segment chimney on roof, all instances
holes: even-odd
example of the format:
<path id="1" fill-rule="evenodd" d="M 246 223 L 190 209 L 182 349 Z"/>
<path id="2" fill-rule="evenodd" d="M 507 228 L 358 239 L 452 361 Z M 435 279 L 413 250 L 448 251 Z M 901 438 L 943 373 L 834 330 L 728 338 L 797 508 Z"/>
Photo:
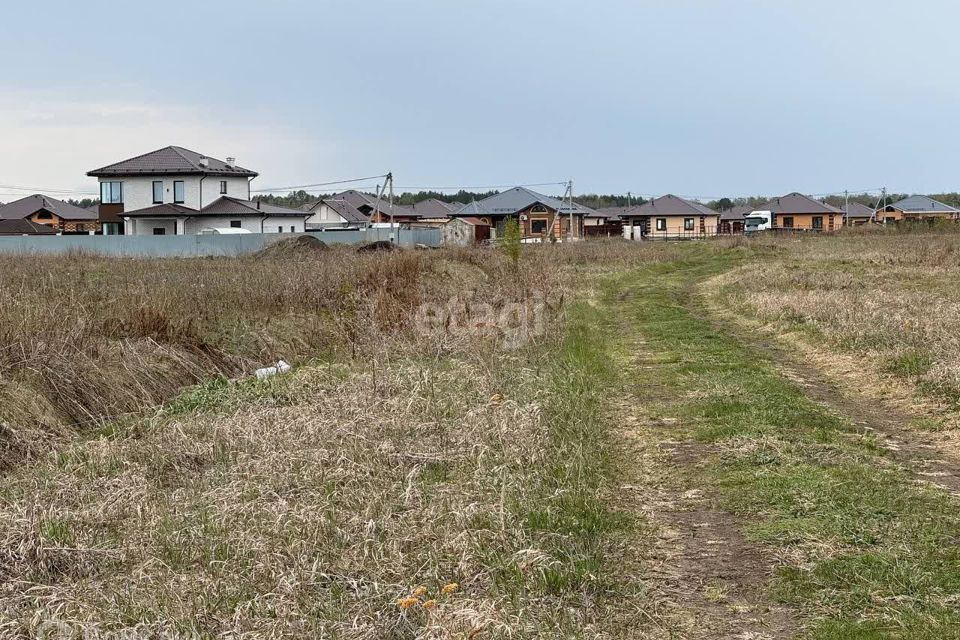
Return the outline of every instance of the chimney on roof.
<path id="1" fill-rule="evenodd" d="M 236 158 L 232 157 L 227 157 L 226 160 L 226 165 L 230 167 L 233 167 L 236 163 Z"/>
<path id="2" fill-rule="evenodd" d="M 257 206 L 257 210 L 260 210 L 260 202 L 259 198 L 256 202 Z"/>
<path id="3" fill-rule="evenodd" d="M 199 166 L 206 168 L 209 166 L 209 159 L 205 156 L 200 158 L 199 162 Z"/>

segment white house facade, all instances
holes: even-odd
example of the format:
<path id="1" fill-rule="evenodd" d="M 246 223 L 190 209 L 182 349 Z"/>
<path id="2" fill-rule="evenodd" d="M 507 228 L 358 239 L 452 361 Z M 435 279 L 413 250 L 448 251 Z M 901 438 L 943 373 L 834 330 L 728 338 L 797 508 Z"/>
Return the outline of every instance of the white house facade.
<path id="1" fill-rule="evenodd" d="M 199 211 L 179 204 L 167 203 L 125 213 L 124 234 L 129 235 L 195 235 L 209 233 L 301 233 L 305 231 L 305 221 L 310 213 L 265 204 L 260 202 L 222 196 Z"/>
<path id="2" fill-rule="evenodd" d="M 99 217 L 104 234 L 126 233 L 140 235 L 133 218 L 143 218 L 135 213 L 170 205 L 175 208 L 165 210 L 149 233 L 190 233 L 194 226 L 184 221 L 178 228 L 172 216 L 180 208 L 192 210 L 194 216 L 224 198 L 250 202 L 251 190 L 250 183 L 258 174 L 254 171 L 238 166 L 234 159 L 219 160 L 181 147 L 171 146 L 90 171 L 87 175 L 97 178 L 100 186 L 101 203 L 99 207 Z M 247 228 L 259 227 L 262 216 L 258 216 L 256 225 L 249 221 L 243 222 Z M 209 224 L 221 224 L 224 220 L 215 221 L 211 219 Z M 271 224 L 275 228 L 281 228 L 281 224 Z"/>

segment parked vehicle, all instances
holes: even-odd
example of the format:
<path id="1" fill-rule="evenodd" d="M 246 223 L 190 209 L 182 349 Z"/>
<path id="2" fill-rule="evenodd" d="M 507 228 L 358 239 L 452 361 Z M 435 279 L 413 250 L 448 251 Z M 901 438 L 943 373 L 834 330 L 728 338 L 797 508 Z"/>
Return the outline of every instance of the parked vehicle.
<path id="1" fill-rule="evenodd" d="M 745 216 L 744 233 L 749 234 L 772 229 L 773 225 L 773 216 L 771 211 L 754 211 Z"/>

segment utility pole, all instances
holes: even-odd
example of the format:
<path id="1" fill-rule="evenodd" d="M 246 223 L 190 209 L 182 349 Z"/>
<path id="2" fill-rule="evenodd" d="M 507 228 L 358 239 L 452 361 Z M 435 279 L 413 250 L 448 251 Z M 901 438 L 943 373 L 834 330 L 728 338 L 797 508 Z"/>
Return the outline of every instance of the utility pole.
<path id="1" fill-rule="evenodd" d="M 844 218 L 842 225 L 845 226 L 849 223 L 849 193 L 846 189 L 844 193 L 845 197 Z"/>
<path id="2" fill-rule="evenodd" d="M 572 243 L 574 236 L 574 221 L 573 198 L 573 181 L 572 179 L 568 182 L 570 221 L 570 240 Z"/>
<path id="3" fill-rule="evenodd" d="M 394 218 L 393 210 L 394 196 L 394 191 L 393 189 L 394 185 L 392 172 L 388 172 L 386 180 L 389 184 L 389 206 L 390 228 L 390 241 L 395 243 Z"/>

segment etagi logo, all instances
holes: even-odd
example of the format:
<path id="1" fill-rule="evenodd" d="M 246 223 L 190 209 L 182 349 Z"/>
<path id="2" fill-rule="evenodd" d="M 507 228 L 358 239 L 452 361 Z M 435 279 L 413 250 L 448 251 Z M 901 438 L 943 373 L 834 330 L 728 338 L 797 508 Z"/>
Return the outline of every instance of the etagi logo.
<path id="1" fill-rule="evenodd" d="M 537 291 L 523 301 L 509 301 L 477 302 L 454 297 L 444 304 L 426 303 L 418 308 L 415 320 L 415 326 L 419 332 L 432 335 L 443 334 L 455 337 L 494 337 L 499 339 L 506 349 L 517 349 L 536 337 L 545 334 L 548 314 L 551 308 L 542 292 Z"/>

